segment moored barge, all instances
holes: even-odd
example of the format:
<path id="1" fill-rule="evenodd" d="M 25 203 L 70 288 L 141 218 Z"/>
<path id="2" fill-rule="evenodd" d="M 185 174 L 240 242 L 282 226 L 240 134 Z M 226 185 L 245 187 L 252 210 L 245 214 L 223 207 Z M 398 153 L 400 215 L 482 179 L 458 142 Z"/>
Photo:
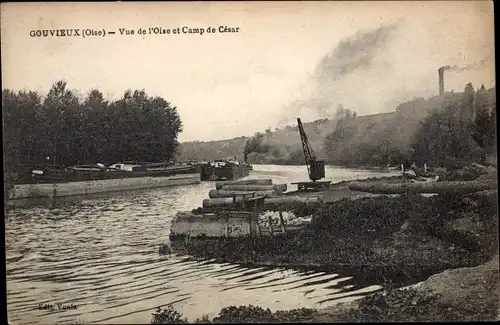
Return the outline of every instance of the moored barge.
<path id="1" fill-rule="evenodd" d="M 193 165 L 185 165 L 179 166 L 163 164 L 139 163 L 121 163 L 105 167 L 101 164 L 73 166 L 64 169 L 44 168 L 31 170 L 31 174 L 21 175 L 8 192 L 7 198 L 10 202 L 21 199 L 40 198 L 52 198 L 111 192 L 172 186 L 196 184 L 201 182 L 200 167 Z"/>
<path id="2" fill-rule="evenodd" d="M 252 166 L 247 163 L 242 163 L 236 160 L 216 160 L 216 161 L 201 163 L 201 180 L 204 181 L 234 180 L 237 180 L 248 176 Z"/>

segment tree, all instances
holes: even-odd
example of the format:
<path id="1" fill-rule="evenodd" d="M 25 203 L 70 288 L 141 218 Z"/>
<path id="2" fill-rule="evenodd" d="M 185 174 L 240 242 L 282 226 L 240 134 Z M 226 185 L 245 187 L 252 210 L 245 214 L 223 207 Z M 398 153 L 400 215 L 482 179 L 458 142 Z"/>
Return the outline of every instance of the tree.
<path id="1" fill-rule="evenodd" d="M 460 98 L 451 97 L 446 101 L 444 109 L 434 111 L 422 121 L 420 126 L 415 135 L 412 147 L 415 159 L 421 164 L 425 162 L 431 162 L 435 164 L 441 165 L 450 159 L 475 159 L 480 158 L 481 154 L 473 140 L 474 137 L 481 142 L 481 135 L 472 136 L 470 131 L 475 125 L 469 120 L 473 106 L 471 105 L 474 95 L 472 85 L 468 83 L 464 92 Z M 476 119 L 480 125 L 484 125 L 484 115 L 480 109 L 478 112 L 476 106 Z"/>
<path id="2" fill-rule="evenodd" d="M 19 170 L 25 164 L 31 164 L 39 162 L 42 148 L 45 142 L 43 138 L 46 134 L 43 125 L 43 116 L 40 111 L 41 107 L 41 97 L 38 93 L 31 91 L 23 91 L 16 93 L 9 90 L 3 90 L 2 95 L 3 126 L 4 156 L 5 170 Z"/>
<path id="3" fill-rule="evenodd" d="M 81 124 L 79 128 L 79 139 L 82 146 L 82 151 L 83 155 L 81 158 L 84 164 L 91 162 L 102 162 L 106 161 L 106 152 L 113 150 L 108 144 L 109 135 L 108 132 L 111 124 L 109 119 L 108 102 L 104 100 L 103 95 L 98 89 L 92 89 L 85 99 L 81 109 Z"/>
<path id="4" fill-rule="evenodd" d="M 48 136 L 47 143 L 48 154 L 52 159 L 53 165 L 67 165 L 73 163 L 79 154 L 79 148 L 77 139 L 78 133 L 75 134 L 74 130 L 78 129 L 78 117 L 79 106 L 78 99 L 71 91 L 67 89 L 67 84 L 63 79 L 54 83 L 43 103 L 42 109 L 46 118 L 44 127 L 46 128 Z"/>
<path id="5" fill-rule="evenodd" d="M 357 116 L 355 112 L 345 108 L 340 104 L 337 109 L 336 116 L 336 121 L 337 119 L 335 130 L 331 133 L 330 133 L 325 137 L 324 144 L 325 151 L 329 159 L 333 161 L 337 161 L 342 160 L 342 161 L 349 160 L 349 158 L 340 158 L 346 155 L 341 153 L 341 144 L 345 143 L 348 139 L 352 137 L 354 130 L 349 124 Z"/>
<path id="6" fill-rule="evenodd" d="M 106 102 L 100 90 L 92 89 L 81 104 L 73 92 L 67 88 L 67 83 L 63 80 L 54 83 L 42 104 L 42 97 L 34 92 L 15 92 L 8 90 L 2 91 L 2 106 L 4 121 L 4 151 L 6 170 L 21 170 L 25 164 L 45 165 L 49 156 L 51 165 L 67 166 L 76 164 L 101 162 L 110 163 L 129 159 L 157 162 L 172 159 L 179 145 L 177 138 L 182 129 L 182 123 L 175 107 L 161 97 L 148 97 L 144 90 L 126 91 L 121 99 L 111 103 Z"/>
<path id="7" fill-rule="evenodd" d="M 468 83 L 465 87 L 464 92 L 462 96 L 462 102 L 460 106 L 460 120 L 465 122 L 466 123 L 470 122 L 473 117 L 474 113 L 474 109 L 475 93 L 474 89 L 471 83 Z"/>

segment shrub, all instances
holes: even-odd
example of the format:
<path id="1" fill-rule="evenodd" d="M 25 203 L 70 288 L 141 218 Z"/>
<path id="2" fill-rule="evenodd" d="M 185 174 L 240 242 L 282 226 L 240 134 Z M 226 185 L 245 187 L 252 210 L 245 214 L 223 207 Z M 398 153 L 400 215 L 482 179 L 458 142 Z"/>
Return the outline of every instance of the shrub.
<path id="1" fill-rule="evenodd" d="M 203 315 L 201 319 L 199 318 L 198 318 L 193 322 L 197 324 L 204 323 L 206 324 L 211 323 L 211 322 L 208 315 Z"/>
<path id="2" fill-rule="evenodd" d="M 187 319 L 182 319 L 182 314 L 178 312 L 170 305 L 169 304 L 167 308 L 162 310 L 160 307 L 157 308 L 156 313 L 153 313 L 152 316 L 151 324 L 188 324 Z"/>
<path id="3" fill-rule="evenodd" d="M 232 306 L 224 308 L 220 311 L 218 316 L 213 319 L 213 322 L 222 323 L 244 323 L 249 322 L 253 323 L 266 322 L 273 322 L 274 318 L 272 313 L 270 309 L 265 310 L 257 306 L 250 305 L 246 306 Z"/>

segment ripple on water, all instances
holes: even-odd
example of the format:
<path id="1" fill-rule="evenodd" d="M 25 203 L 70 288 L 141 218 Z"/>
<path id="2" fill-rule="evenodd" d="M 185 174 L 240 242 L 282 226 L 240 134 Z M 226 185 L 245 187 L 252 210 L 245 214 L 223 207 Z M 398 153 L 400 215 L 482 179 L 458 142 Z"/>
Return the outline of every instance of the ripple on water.
<path id="1" fill-rule="evenodd" d="M 5 221 L 5 243 L 7 258 L 7 294 L 9 319 L 14 323 L 30 324 L 65 323 L 79 321 L 86 322 L 147 323 L 156 307 L 164 307 L 171 303 L 188 318 L 192 319 L 207 314 L 213 318 L 221 308 L 231 305 L 261 305 L 275 310 L 305 307 L 322 307 L 346 299 L 358 298 L 381 288 L 377 286 L 359 286 L 352 277 L 322 272 L 307 272 L 277 268 L 253 268 L 227 263 L 201 262 L 175 256 L 158 256 L 158 244 L 168 241 L 169 222 L 177 210 L 190 210 L 199 206 L 214 184 L 203 183 L 195 185 L 121 193 L 103 197 L 87 198 L 78 202 L 62 202 L 53 208 L 47 207 L 18 208 L 9 211 Z M 285 166 L 255 166 L 254 178 L 273 178 L 275 182 L 289 183 L 302 180 L 304 172 L 303 167 Z M 39 304 L 58 304 L 77 304 L 77 310 L 55 310 L 51 312 L 38 309 Z M 342 170 L 343 174 L 331 178 L 352 179 L 359 171 Z M 362 174 L 368 178 L 377 175 L 373 172 Z"/>

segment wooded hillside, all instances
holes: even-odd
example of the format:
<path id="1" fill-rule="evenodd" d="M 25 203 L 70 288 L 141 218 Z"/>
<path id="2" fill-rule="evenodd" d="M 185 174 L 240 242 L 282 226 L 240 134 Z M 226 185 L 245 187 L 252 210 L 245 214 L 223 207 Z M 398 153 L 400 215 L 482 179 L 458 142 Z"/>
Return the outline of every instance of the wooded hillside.
<path id="1" fill-rule="evenodd" d="M 428 99 L 418 98 L 398 105 L 394 112 L 361 116 L 356 116 L 355 112 L 339 107 L 336 118 L 332 120 L 324 119 L 303 124 L 312 146 L 317 156 L 332 164 L 359 166 L 363 165 L 378 166 L 393 165 L 401 163 L 410 156 L 410 152 L 415 152 L 418 140 L 418 133 L 427 132 L 422 129 L 423 122 L 437 112 L 454 111 L 469 112 L 467 116 L 457 116 L 456 122 L 460 120 L 470 125 L 466 132 L 470 150 L 477 149 L 481 146 L 472 138 L 477 109 L 481 104 L 488 113 L 486 124 L 491 123 L 490 113 L 496 111 L 495 88 L 487 90 L 483 87 L 476 92 L 470 83 L 462 93 L 447 92 L 444 98 L 437 96 Z M 226 140 L 204 142 L 200 141 L 182 143 L 179 152 L 179 158 L 183 160 L 210 160 L 235 156 L 243 160 L 245 148 L 249 153 L 248 158 L 251 163 L 284 164 L 304 164 L 304 159 L 299 134 L 296 124 L 279 129 L 260 132 L 251 137 L 242 137 Z M 496 124 L 488 127 L 491 134 L 491 128 L 496 129 Z M 452 126 L 458 131 L 459 125 Z"/>

